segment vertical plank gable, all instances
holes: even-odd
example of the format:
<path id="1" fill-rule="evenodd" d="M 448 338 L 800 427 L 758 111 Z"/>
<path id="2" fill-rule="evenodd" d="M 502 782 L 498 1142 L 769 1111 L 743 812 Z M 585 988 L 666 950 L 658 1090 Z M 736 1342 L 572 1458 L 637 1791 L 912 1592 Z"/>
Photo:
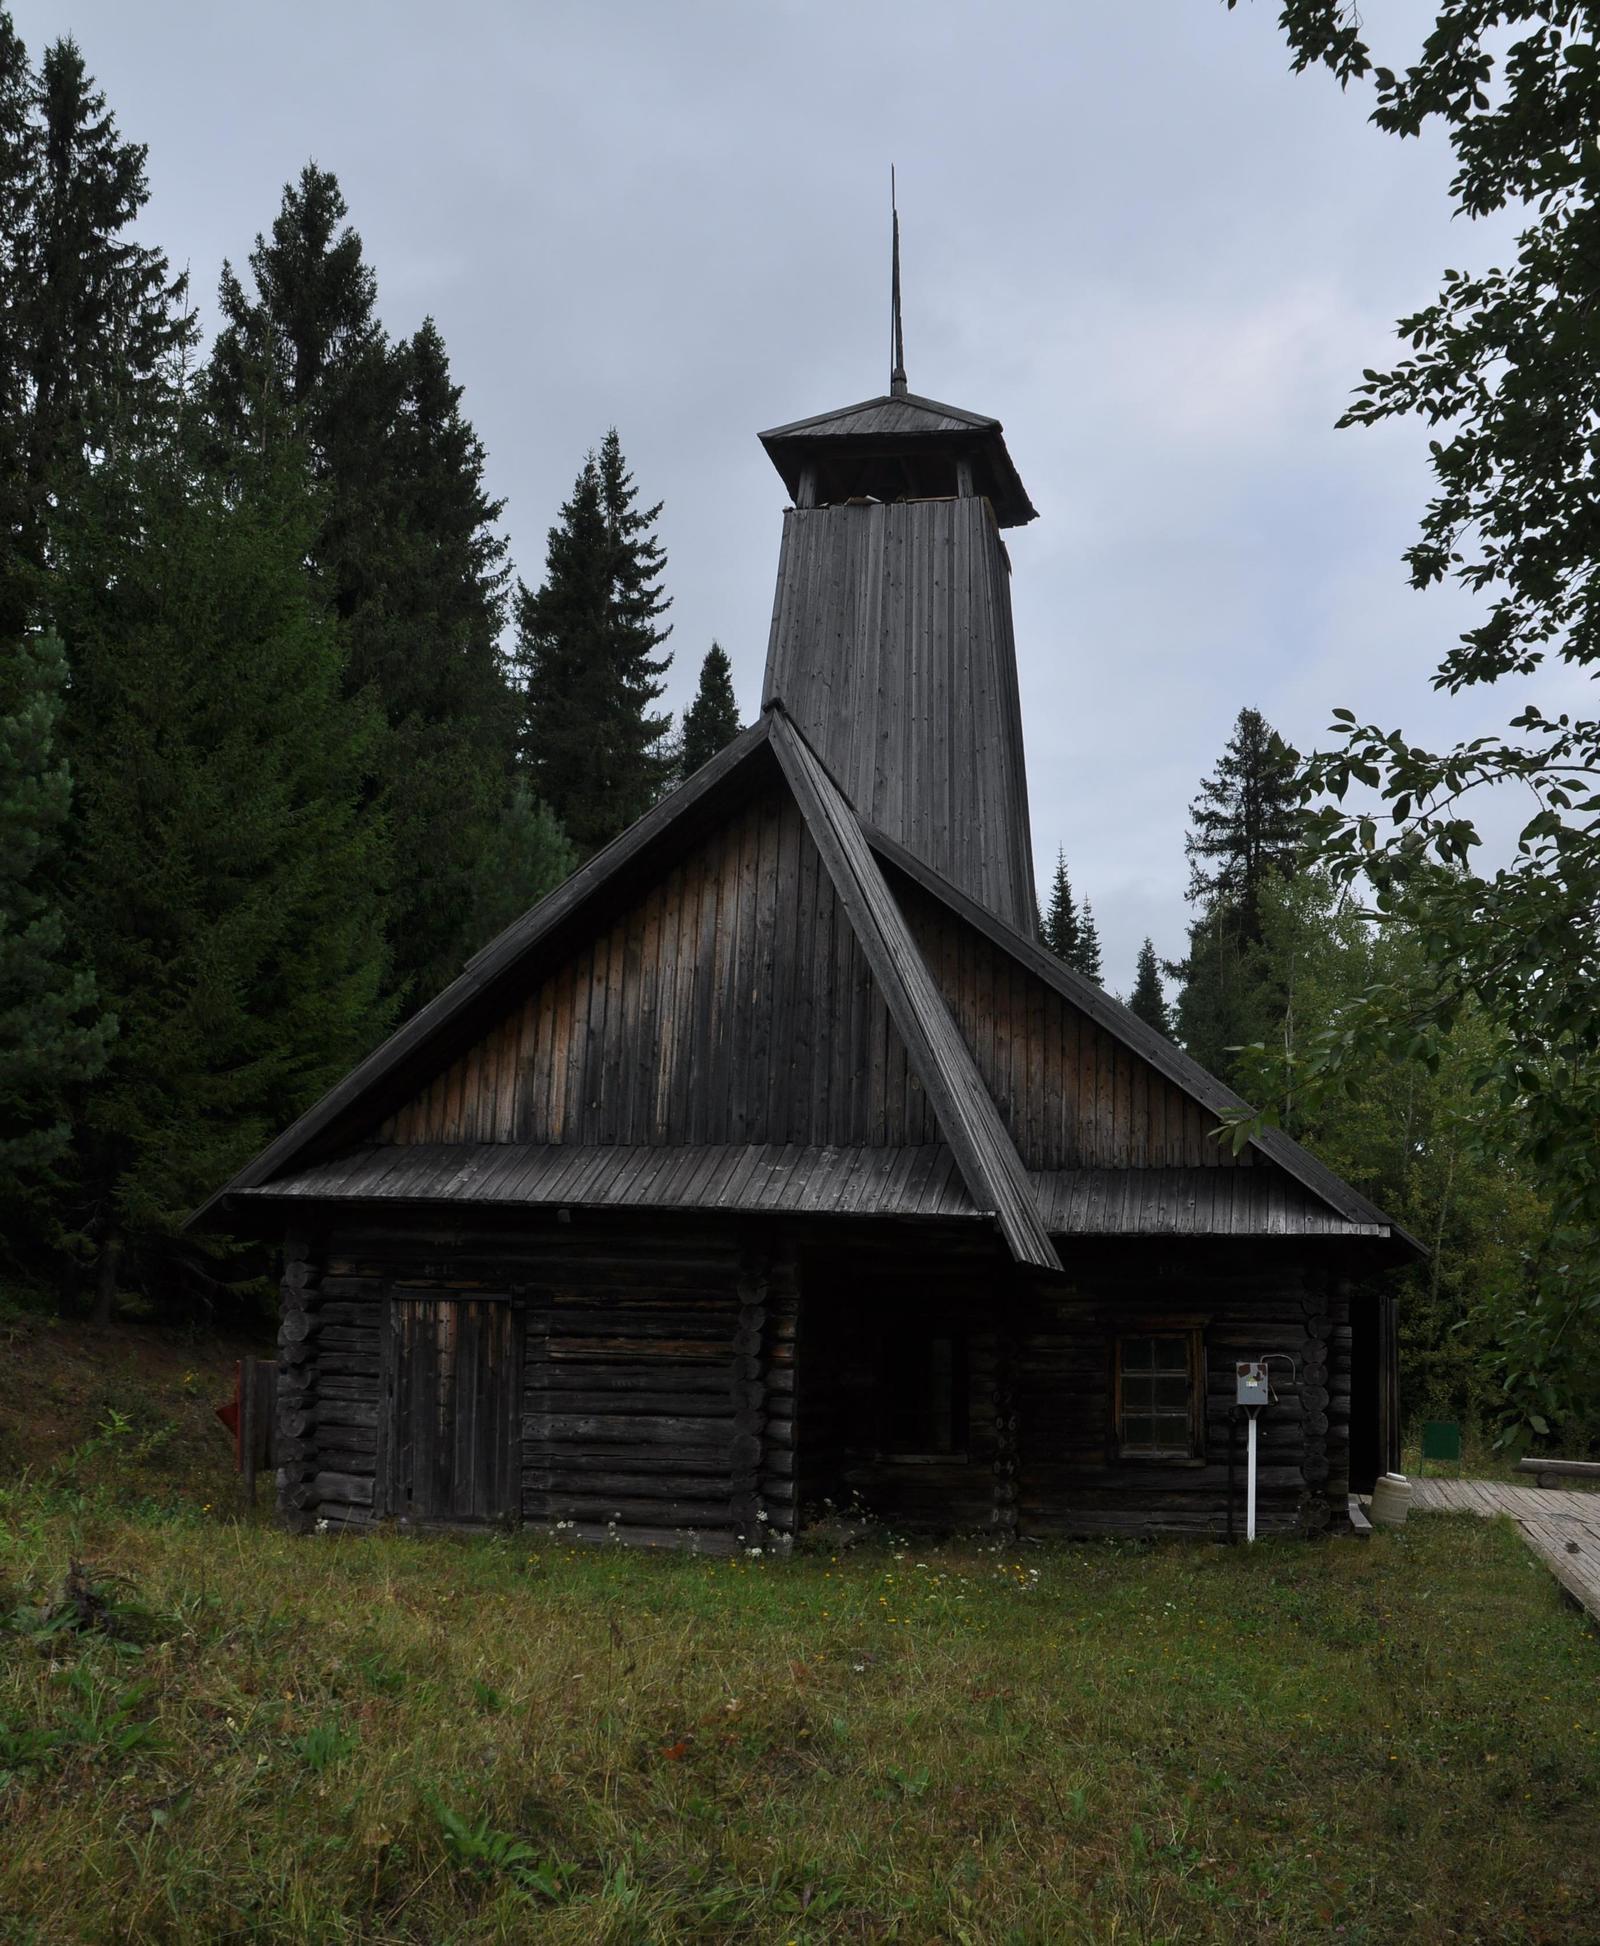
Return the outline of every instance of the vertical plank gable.
<path id="1" fill-rule="evenodd" d="M 374 1139 L 388 1143 L 489 1142 L 612 1144 L 675 1143 L 916 1144 L 940 1139 L 906 1051 L 798 810 L 785 788 L 774 782 L 692 848 L 645 892 L 601 920 L 591 938 L 530 975 L 531 984 L 493 1028 L 378 1126 Z"/>
<path id="2" fill-rule="evenodd" d="M 897 877 L 894 888 L 919 946 L 1028 1169 L 1183 1167 L 1204 1169 L 1249 1165 L 1251 1150 L 1236 1158 L 1227 1145 L 1211 1139 L 1215 1116 L 981 932 L 913 882 Z"/>

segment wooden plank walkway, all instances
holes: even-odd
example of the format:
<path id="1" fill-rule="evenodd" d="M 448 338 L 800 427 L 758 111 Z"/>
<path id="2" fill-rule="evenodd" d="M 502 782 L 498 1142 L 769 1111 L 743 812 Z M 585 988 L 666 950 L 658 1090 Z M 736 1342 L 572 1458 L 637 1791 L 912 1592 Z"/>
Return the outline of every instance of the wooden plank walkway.
<path id="1" fill-rule="evenodd" d="M 1600 1624 L 1600 1493 L 1578 1490 L 1547 1489 L 1504 1482 L 1412 1477 L 1412 1511 L 1467 1511 L 1487 1517 L 1505 1516 L 1515 1521 L 1527 1545 L 1550 1570 L 1566 1593 Z"/>

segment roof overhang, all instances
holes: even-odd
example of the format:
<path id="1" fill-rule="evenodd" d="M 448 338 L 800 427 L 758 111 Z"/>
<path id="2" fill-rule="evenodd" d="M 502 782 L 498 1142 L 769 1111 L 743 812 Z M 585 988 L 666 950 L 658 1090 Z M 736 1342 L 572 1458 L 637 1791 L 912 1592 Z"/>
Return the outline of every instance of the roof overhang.
<path id="1" fill-rule="evenodd" d="M 767 430 L 758 436 L 792 497 L 797 497 L 804 466 L 831 455 L 909 457 L 929 453 L 969 456 L 974 461 L 974 489 L 989 499 L 999 527 L 1020 526 L 1038 517 L 1007 450 L 1000 421 L 912 394 L 888 394 Z"/>

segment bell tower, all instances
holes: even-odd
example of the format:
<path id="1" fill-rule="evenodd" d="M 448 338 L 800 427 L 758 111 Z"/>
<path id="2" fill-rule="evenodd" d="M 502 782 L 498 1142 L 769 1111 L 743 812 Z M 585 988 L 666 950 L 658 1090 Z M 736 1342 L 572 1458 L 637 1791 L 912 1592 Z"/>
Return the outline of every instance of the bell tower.
<path id="1" fill-rule="evenodd" d="M 793 499 L 786 512 L 763 693 L 763 703 L 779 702 L 818 753 L 861 816 L 1016 929 L 1033 937 L 1036 905 L 1007 555 L 1000 531 L 1037 517 L 1005 446 L 999 421 L 912 394 L 905 379 L 895 218 L 891 387 L 884 395 L 767 431 L 759 436 Z"/>

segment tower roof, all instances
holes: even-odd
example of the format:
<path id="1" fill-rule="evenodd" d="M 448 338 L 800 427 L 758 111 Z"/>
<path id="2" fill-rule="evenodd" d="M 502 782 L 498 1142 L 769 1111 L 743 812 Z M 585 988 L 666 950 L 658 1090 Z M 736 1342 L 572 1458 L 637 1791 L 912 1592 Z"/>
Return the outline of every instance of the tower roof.
<path id="1" fill-rule="evenodd" d="M 853 455 L 914 460 L 920 455 L 968 456 L 973 465 L 975 490 L 989 499 L 1000 527 L 1023 525 L 1037 516 L 1005 445 L 1000 421 L 918 395 L 896 391 L 771 429 L 758 436 L 792 496 L 798 492 L 802 470 L 808 461 Z"/>

